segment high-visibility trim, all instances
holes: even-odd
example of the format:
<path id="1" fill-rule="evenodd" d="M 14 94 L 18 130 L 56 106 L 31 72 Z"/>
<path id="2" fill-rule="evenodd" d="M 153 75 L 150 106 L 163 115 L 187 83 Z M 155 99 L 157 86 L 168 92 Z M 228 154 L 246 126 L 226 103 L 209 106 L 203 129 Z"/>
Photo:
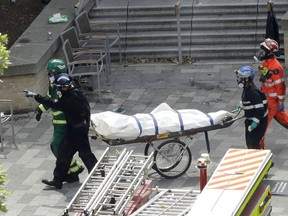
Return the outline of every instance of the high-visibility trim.
<path id="1" fill-rule="evenodd" d="M 266 82 L 265 81 L 264 86 L 268 87 L 272 87 L 285 81 L 284 78 L 280 78 L 282 79 L 279 79 L 273 82 L 269 83 Z"/>
<path id="2" fill-rule="evenodd" d="M 260 120 L 257 118 L 253 117 L 252 120 L 257 123 L 259 124 Z"/>
<path id="3" fill-rule="evenodd" d="M 61 114 L 63 114 L 63 112 L 61 111 L 54 111 L 53 113 L 52 111 L 52 116 L 57 116 Z"/>
<path id="4" fill-rule="evenodd" d="M 250 200 L 253 195 L 257 189 L 258 186 L 261 182 L 263 178 L 264 180 L 264 177 L 269 170 L 272 164 L 272 160 L 271 159 L 265 167 L 263 171 L 255 183 L 254 186 L 250 191 L 248 195 L 245 200 L 244 200 L 242 204 L 237 212 L 236 216 L 240 216 L 247 204 Z"/>
<path id="5" fill-rule="evenodd" d="M 72 166 L 75 162 L 76 164 L 76 159 L 73 157 L 71 161 L 70 166 Z"/>
<path id="6" fill-rule="evenodd" d="M 277 97 L 277 93 L 268 93 L 264 95 L 268 96 L 266 97 Z"/>
<path id="7" fill-rule="evenodd" d="M 285 81 L 284 78 L 280 78 L 282 79 L 277 79 L 279 80 L 274 81 L 275 85 L 276 85 Z"/>
<path id="8" fill-rule="evenodd" d="M 47 108 L 46 110 L 43 104 L 41 104 L 40 103 L 39 108 L 42 112 L 46 112 L 47 110 Z"/>
<path id="9" fill-rule="evenodd" d="M 264 107 L 264 105 L 262 104 L 257 104 L 257 105 L 243 106 L 244 111 L 245 110 L 248 110 L 260 108 Z"/>
<path id="10" fill-rule="evenodd" d="M 267 104 L 267 100 L 263 100 L 263 103 L 259 104 L 258 104 L 247 106 L 244 105 L 243 108 L 245 110 L 256 109 L 265 107 L 264 106 L 264 104 Z"/>
<path id="11" fill-rule="evenodd" d="M 53 118 L 52 123 L 55 124 L 67 124 L 66 120 L 54 120 Z"/>
<path id="12" fill-rule="evenodd" d="M 260 120 L 254 117 L 250 118 L 246 118 L 253 121 L 259 124 Z"/>

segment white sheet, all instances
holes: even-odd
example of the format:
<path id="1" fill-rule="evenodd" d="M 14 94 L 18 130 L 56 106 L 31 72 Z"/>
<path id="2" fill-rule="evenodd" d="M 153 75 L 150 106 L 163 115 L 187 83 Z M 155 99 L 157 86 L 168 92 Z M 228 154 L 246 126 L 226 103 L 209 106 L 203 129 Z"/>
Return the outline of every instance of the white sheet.
<path id="1" fill-rule="evenodd" d="M 226 117 L 234 117 L 234 114 L 223 110 L 206 114 L 196 109 L 191 109 L 173 110 L 167 103 L 162 103 L 150 113 L 140 113 L 132 116 L 116 113 L 109 111 L 93 114 L 91 116 L 92 125 L 96 133 L 108 139 L 119 139 L 132 140 L 144 136 L 155 135 L 192 129 L 200 128 L 208 126 L 216 125 Z"/>

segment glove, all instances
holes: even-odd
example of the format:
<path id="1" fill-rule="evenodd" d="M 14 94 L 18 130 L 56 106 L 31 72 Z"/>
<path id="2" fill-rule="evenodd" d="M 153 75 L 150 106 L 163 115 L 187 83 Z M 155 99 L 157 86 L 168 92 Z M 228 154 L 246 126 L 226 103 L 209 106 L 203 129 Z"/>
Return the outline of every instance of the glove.
<path id="1" fill-rule="evenodd" d="M 22 91 L 25 92 L 25 95 L 28 99 L 29 97 L 34 98 L 37 94 L 36 93 L 26 90 Z"/>
<path id="2" fill-rule="evenodd" d="M 283 102 L 279 102 L 278 105 L 278 111 L 283 111 L 284 109 L 284 103 Z"/>
<path id="3" fill-rule="evenodd" d="M 239 111 L 241 110 L 241 106 L 242 105 L 238 104 L 234 107 Z"/>
<path id="4" fill-rule="evenodd" d="M 257 124 L 254 120 L 251 124 L 251 125 L 248 126 L 248 131 L 250 132 L 254 130 L 258 125 L 258 122 Z"/>
<path id="5" fill-rule="evenodd" d="M 41 109 L 38 108 L 37 111 L 36 116 L 36 120 L 39 121 L 40 121 L 42 113 L 43 113 Z"/>
<path id="6" fill-rule="evenodd" d="M 239 111 L 242 109 L 242 102 L 240 101 L 241 102 L 234 107 Z"/>

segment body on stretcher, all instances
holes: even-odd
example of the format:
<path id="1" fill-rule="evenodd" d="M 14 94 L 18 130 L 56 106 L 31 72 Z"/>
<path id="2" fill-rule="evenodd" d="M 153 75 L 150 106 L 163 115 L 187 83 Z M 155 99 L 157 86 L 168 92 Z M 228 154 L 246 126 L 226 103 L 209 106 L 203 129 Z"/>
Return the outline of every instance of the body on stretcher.
<path id="1" fill-rule="evenodd" d="M 100 139 L 110 145 L 119 145 L 136 143 L 140 142 L 146 144 L 144 155 L 148 155 L 154 150 L 154 164 L 153 168 L 162 176 L 166 178 L 175 178 L 180 176 L 186 172 L 190 165 L 192 160 L 192 155 L 188 145 L 187 140 L 192 140 L 191 136 L 201 132 L 205 133 L 206 142 L 208 154 L 210 151 L 209 141 L 207 131 L 225 128 L 233 124 L 235 120 L 239 119 L 238 113 L 221 110 L 217 112 L 205 113 L 195 109 L 174 110 L 167 103 L 162 103 L 150 113 L 146 114 L 136 114 L 132 116 L 110 112 L 110 111 L 93 114 L 91 116 L 91 125 L 96 134 L 96 138 Z M 170 139 L 163 142 L 155 146 L 154 140 Z M 182 136 L 186 136 L 186 140 L 182 141 L 178 138 Z"/>
<path id="2" fill-rule="evenodd" d="M 212 129 L 218 125 L 222 126 L 225 121 L 234 119 L 237 114 L 222 110 L 207 114 L 195 109 L 190 109 L 174 110 L 167 103 L 162 103 L 151 112 L 147 114 L 145 113 L 136 114 L 131 116 L 112 112 L 110 111 L 103 112 L 91 115 L 92 126 L 96 133 L 104 139 L 111 140 L 135 140 L 142 137 L 157 136 L 161 137 L 164 134 L 171 134 L 176 133 L 180 135 L 182 132 L 204 128 L 208 130 Z"/>

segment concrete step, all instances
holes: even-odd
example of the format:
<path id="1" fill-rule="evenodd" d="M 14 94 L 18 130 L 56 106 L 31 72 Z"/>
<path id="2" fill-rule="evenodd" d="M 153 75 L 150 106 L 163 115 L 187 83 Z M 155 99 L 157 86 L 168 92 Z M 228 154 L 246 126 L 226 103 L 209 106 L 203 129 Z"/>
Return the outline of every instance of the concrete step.
<path id="1" fill-rule="evenodd" d="M 245 31 L 237 30 L 233 30 L 225 31 L 224 34 L 222 30 L 214 31 L 181 31 L 181 37 L 182 45 L 192 44 L 193 45 L 226 44 L 235 44 L 237 45 L 245 43 L 250 43 L 254 44 L 257 43 L 261 43 L 265 37 L 265 33 L 266 32 L 262 31 L 250 30 Z M 126 46 L 130 46 L 157 45 L 161 46 L 174 45 L 178 45 L 178 37 L 177 32 L 165 31 L 155 31 L 151 33 L 149 32 L 141 32 L 125 34 L 121 34 L 122 42 Z M 280 36 L 280 40 L 283 41 L 283 32 Z"/>
<path id="2" fill-rule="evenodd" d="M 254 3 L 246 4 L 236 4 L 230 3 L 229 5 L 219 4 L 214 5 L 212 4 L 207 5 L 201 4 L 191 5 L 183 4 L 180 11 L 181 15 L 192 15 L 202 16 L 223 14 L 227 15 L 230 14 L 234 15 L 253 14 L 255 15 L 263 13 L 267 14 L 266 4 L 262 3 L 258 5 Z M 106 6 L 95 7 L 91 10 L 89 14 L 91 18 L 93 17 L 97 18 L 106 17 L 106 18 L 113 17 L 120 17 L 127 16 L 131 17 L 148 16 L 153 16 L 157 17 L 162 16 L 175 16 L 175 7 L 171 6 L 162 6 L 140 7 L 134 6 L 104 7 Z M 278 2 L 274 6 L 274 11 L 277 11 L 277 14 L 284 14 L 287 10 L 287 2 Z"/>
<path id="3" fill-rule="evenodd" d="M 190 5 L 184 4 L 181 8 L 180 15 L 182 50 L 183 54 L 197 60 L 213 59 L 226 59 L 228 55 L 232 59 L 251 59 L 259 49 L 258 45 L 265 39 L 265 34 L 267 14 L 266 4 L 258 4 L 253 3 L 243 5 L 239 4 L 219 5 L 221 4 L 210 5 Z M 177 18 L 175 15 L 175 8 L 172 6 L 162 6 L 156 7 L 126 7 L 95 7 L 89 13 L 91 23 L 97 24 L 97 30 L 114 33 L 115 29 L 108 27 L 107 23 L 118 23 L 120 27 L 120 32 L 123 50 L 126 59 L 145 58 L 178 58 Z M 283 44 L 283 33 L 281 29 L 281 23 L 280 19 L 288 9 L 288 1 L 275 4 L 274 7 L 280 29 L 280 36 L 281 44 Z M 114 55 L 114 50 L 112 50 L 112 60 Z"/>

